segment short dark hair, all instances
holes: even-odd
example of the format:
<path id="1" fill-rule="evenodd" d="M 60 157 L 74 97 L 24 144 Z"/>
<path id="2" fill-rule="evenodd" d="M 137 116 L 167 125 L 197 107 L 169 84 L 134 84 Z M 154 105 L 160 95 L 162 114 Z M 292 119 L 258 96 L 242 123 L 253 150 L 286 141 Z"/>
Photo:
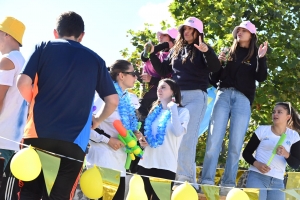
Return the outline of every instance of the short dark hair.
<path id="1" fill-rule="evenodd" d="M 84 31 L 84 22 L 81 16 L 76 13 L 72 11 L 68 11 L 70 12 L 65 12 L 60 15 L 57 20 L 56 29 L 60 37 L 65 37 L 63 36 L 69 37 L 73 36 L 76 38 L 78 38 Z"/>

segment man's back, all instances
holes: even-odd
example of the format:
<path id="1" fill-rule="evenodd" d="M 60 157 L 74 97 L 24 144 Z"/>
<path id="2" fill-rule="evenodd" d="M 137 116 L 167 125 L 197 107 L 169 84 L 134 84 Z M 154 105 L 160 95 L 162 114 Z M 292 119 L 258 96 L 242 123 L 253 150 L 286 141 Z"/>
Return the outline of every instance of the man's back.
<path id="1" fill-rule="evenodd" d="M 99 93 L 102 98 L 111 94 L 114 89 L 112 84 L 106 85 L 100 83 L 108 83 L 112 81 L 107 71 L 104 61 L 94 52 L 75 41 L 60 39 L 56 39 L 38 45 L 25 67 L 23 73 L 29 76 L 34 82 L 33 91 L 34 89 L 33 98 L 30 107 L 29 121 L 33 122 L 26 124 L 24 138 L 48 138 L 62 140 L 75 143 L 79 145 L 84 151 L 88 142 L 88 137 L 91 126 L 92 106 L 95 90 Z"/>

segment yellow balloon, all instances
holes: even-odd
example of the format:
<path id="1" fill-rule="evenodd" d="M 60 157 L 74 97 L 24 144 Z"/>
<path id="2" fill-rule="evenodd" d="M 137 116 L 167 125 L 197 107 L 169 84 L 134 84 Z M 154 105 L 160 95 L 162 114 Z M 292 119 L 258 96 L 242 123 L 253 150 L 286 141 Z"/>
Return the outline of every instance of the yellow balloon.
<path id="1" fill-rule="evenodd" d="M 249 198 L 247 194 L 242 190 L 237 188 L 234 188 L 230 190 L 226 197 L 226 200 L 249 200 Z"/>
<path id="2" fill-rule="evenodd" d="M 81 189 L 85 196 L 91 199 L 97 199 L 102 197 L 103 195 L 103 184 L 102 177 L 98 168 L 94 165 L 95 166 L 85 171 L 81 176 L 80 181 L 80 185 Z"/>
<path id="3" fill-rule="evenodd" d="M 196 191 L 189 183 L 185 182 L 186 183 L 182 184 L 175 189 L 172 194 L 171 199 L 172 200 L 198 200 L 198 195 Z"/>
<path id="4" fill-rule="evenodd" d="M 12 159 L 10 164 L 10 168 L 13 175 L 17 178 L 23 181 L 31 181 L 38 177 L 41 171 L 41 162 L 39 157 L 36 151 L 30 146 L 28 148 L 24 148 L 15 154 Z"/>
<path id="5" fill-rule="evenodd" d="M 136 173 L 130 180 L 129 187 L 129 191 L 127 195 L 126 200 L 148 200 L 148 198 L 144 189 L 144 184 L 143 180 L 140 175 L 136 175 Z"/>

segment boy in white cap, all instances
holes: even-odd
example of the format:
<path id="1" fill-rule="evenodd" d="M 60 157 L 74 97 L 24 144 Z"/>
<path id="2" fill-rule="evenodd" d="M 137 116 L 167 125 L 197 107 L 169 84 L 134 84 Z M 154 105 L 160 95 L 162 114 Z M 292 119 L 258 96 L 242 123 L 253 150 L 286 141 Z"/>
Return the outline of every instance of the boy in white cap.
<path id="1" fill-rule="evenodd" d="M 0 51 L 2 55 L 0 58 L 0 131 L 1 129 L 0 135 L 4 138 L 0 138 L 0 149 L 1 157 L 4 157 L 4 169 L 10 159 L 15 151 L 19 150 L 19 146 L 17 142 L 21 141 L 23 131 L 26 120 L 27 110 L 27 104 L 19 92 L 16 83 L 18 74 L 20 73 L 25 61 L 24 58 L 19 50 L 22 45 L 22 40 L 25 29 L 25 25 L 20 21 L 12 17 L 6 17 L 0 23 Z M 8 141 L 12 140 L 16 142 Z"/>

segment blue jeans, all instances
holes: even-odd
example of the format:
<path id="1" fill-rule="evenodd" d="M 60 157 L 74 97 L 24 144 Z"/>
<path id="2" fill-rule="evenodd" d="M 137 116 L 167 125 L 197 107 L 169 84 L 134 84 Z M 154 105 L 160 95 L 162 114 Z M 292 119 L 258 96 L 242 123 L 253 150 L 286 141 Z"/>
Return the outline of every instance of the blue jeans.
<path id="1" fill-rule="evenodd" d="M 207 105 L 207 93 L 200 90 L 181 90 L 182 98 L 182 105 L 189 110 L 190 118 L 187 128 L 187 133 L 183 137 L 179 150 L 178 157 L 178 164 L 176 180 L 181 181 L 187 181 L 191 183 L 196 183 L 196 165 L 195 161 L 196 151 L 196 146 L 198 141 L 198 137 L 200 125 L 205 113 Z M 194 185 L 195 188 L 198 189 L 198 185 Z"/>
<path id="2" fill-rule="evenodd" d="M 215 185 L 214 181 L 218 160 L 222 145 L 223 140 L 225 136 L 228 121 L 230 118 L 228 153 L 226 161 L 225 171 L 221 183 L 222 186 L 229 187 L 235 186 L 236 177 L 241 149 L 244 141 L 244 137 L 249 123 L 251 113 L 250 102 L 245 95 L 233 88 L 221 88 L 217 93 L 216 99 L 212 114 L 210 121 L 206 146 L 206 150 L 202 173 L 202 184 Z"/>
<path id="3" fill-rule="evenodd" d="M 280 189 L 284 189 L 284 185 L 283 180 L 268 176 L 258 173 L 254 171 L 249 171 L 247 179 L 246 187 L 249 188 L 269 188 Z M 285 198 L 285 193 L 279 190 L 260 190 L 259 193 L 259 200 L 284 200 Z"/>

